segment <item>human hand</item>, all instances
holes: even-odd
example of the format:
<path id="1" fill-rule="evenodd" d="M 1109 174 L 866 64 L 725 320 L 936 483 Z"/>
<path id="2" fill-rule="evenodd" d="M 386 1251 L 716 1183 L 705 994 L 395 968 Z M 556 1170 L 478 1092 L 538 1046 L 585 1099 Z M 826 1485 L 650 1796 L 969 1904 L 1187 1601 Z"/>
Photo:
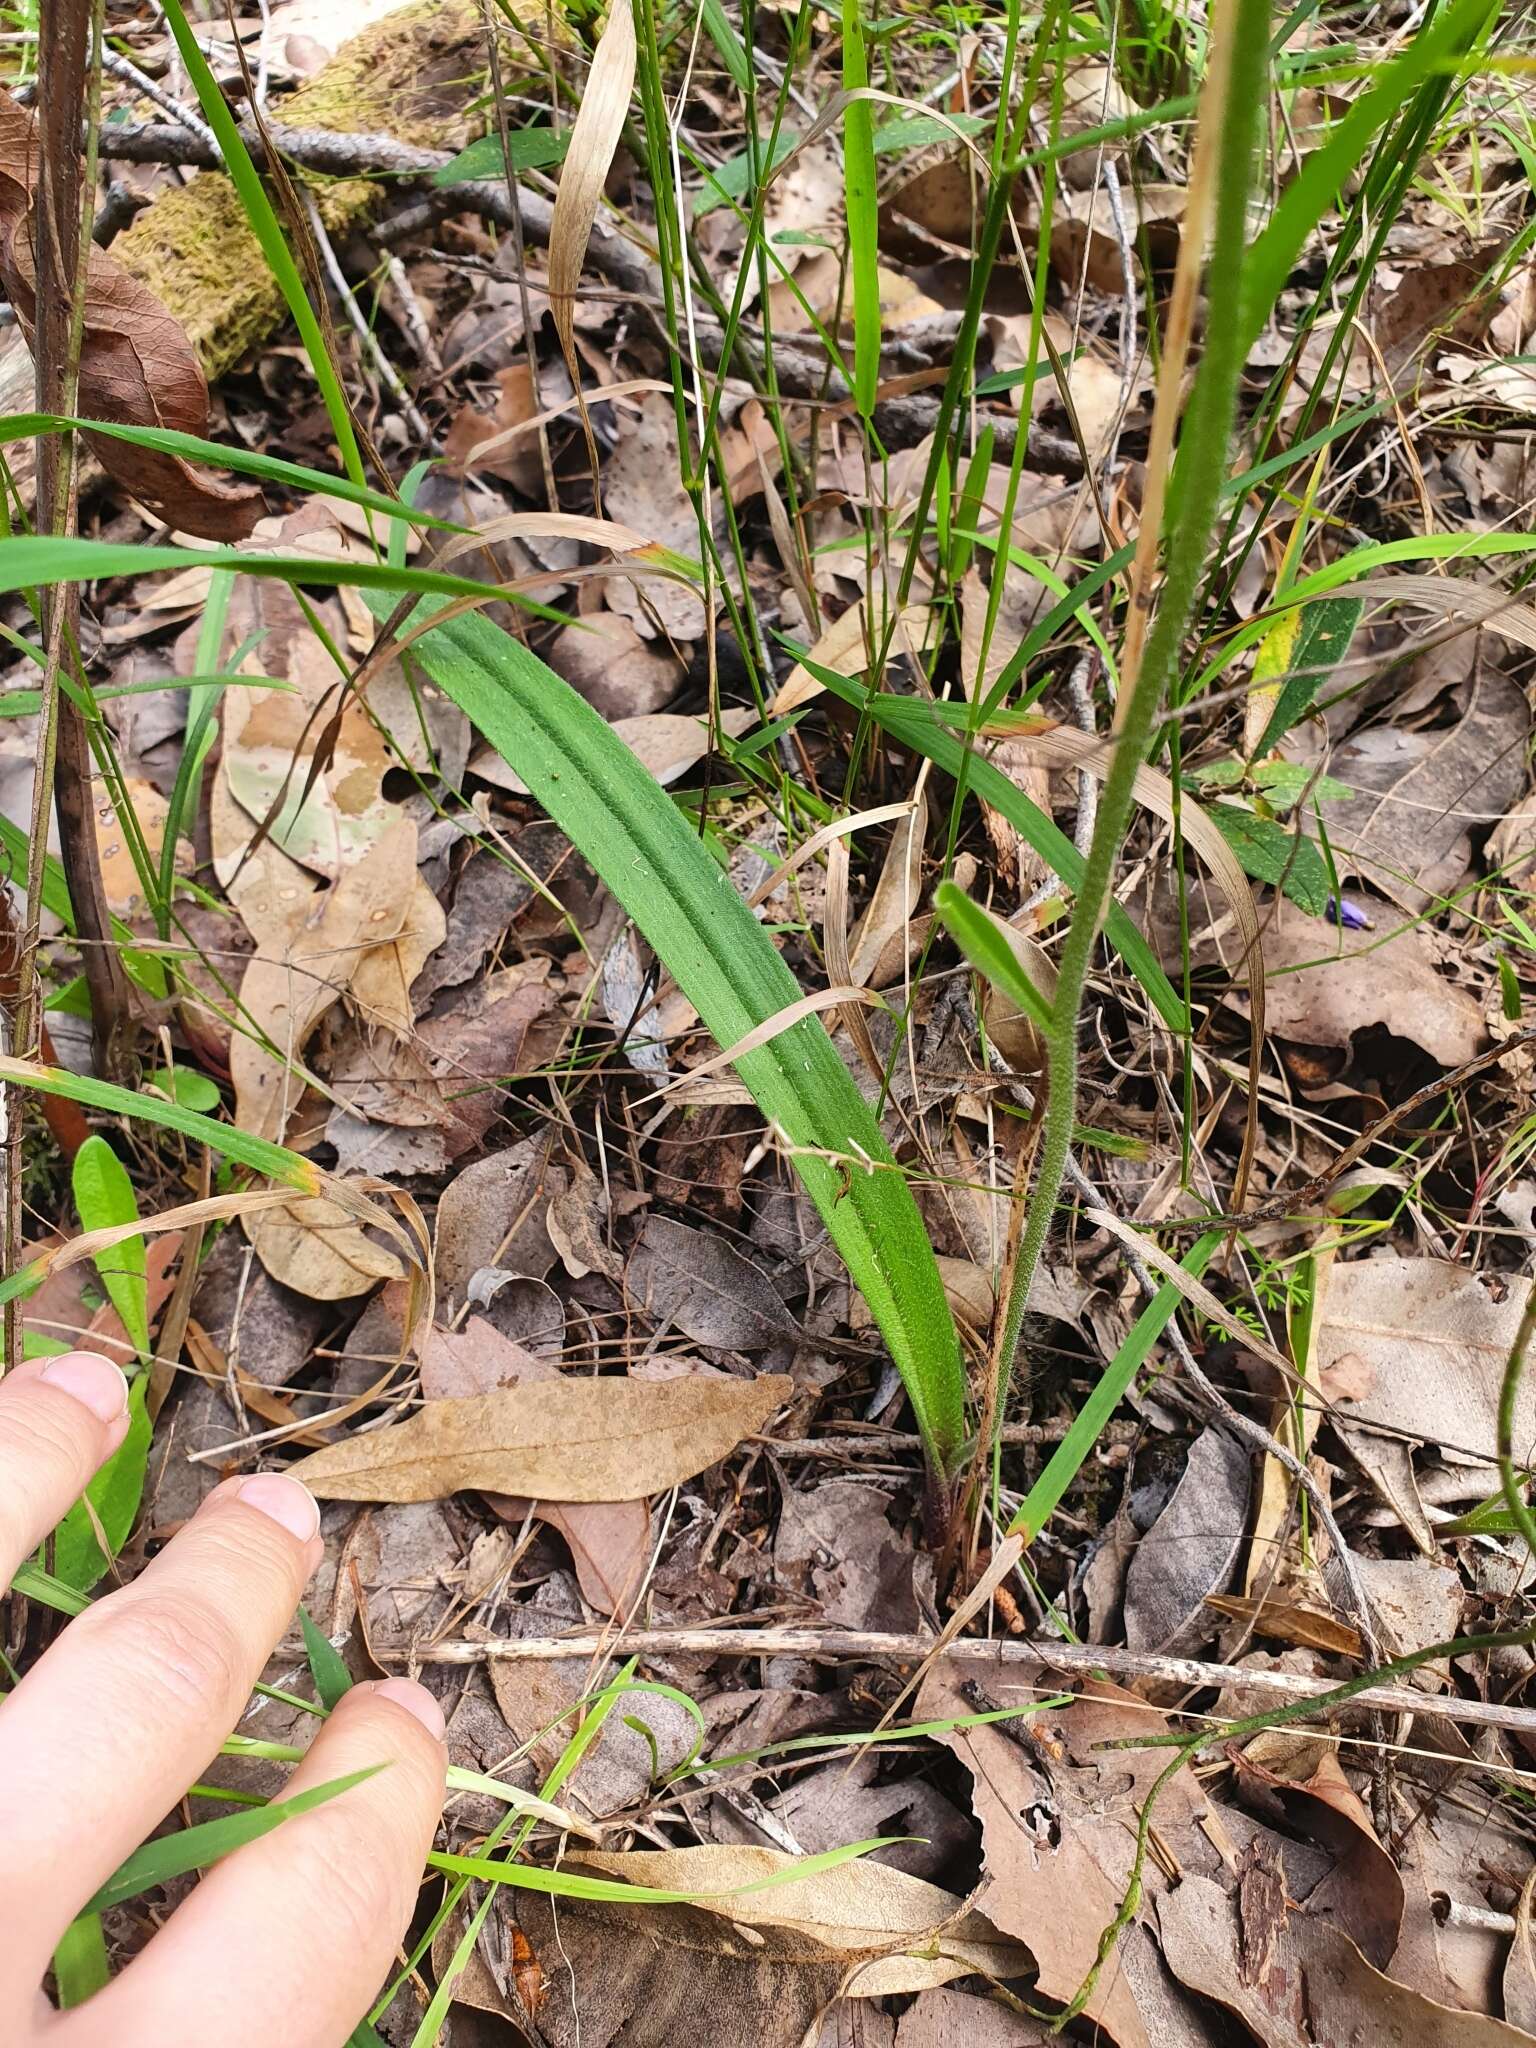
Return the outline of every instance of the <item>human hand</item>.
<path id="1" fill-rule="evenodd" d="M 323 1725 L 288 1788 L 295 1793 L 381 1762 L 390 1767 L 216 1863 L 141 1954 L 95 1997 L 69 2013 L 54 2012 L 41 1984 L 67 1923 L 202 1773 L 239 1716 L 322 1554 L 317 1505 L 304 1487 L 277 1473 L 226 1481 L 138 1578 L 79 1615 L 0 1706 L 0 2040 L 14 2048 L 272 2048 L 340 2048 L 381 1987 L 410 1916 L 444 1794 L 443 1716 L 425 1688 L 399 1678 L 353 1688 Z M 0 1589 L 4 1587 L 122 1441 L 127 1428 L 127 1385 L 115 1364 L 87 1351 L 27 1362 L 0 1381 Z"/>

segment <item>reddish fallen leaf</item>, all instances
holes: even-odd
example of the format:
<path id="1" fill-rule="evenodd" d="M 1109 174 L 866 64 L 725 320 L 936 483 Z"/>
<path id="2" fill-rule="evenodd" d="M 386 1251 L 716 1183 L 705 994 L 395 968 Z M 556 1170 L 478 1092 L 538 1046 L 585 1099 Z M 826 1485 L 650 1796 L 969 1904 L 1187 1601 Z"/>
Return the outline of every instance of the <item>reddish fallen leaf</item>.
<path id="1" fill-rule="evenodd" d="M 77 401 L 82 416 L 124 425 L 165 428 L 205 438 L 209 430 L 209 396 L 201 364 L 181 325 L 159 300 L 105 250 L 90 246 Z M 85 436 L 102 467 L 144 506 L 173 525 L 211 540 L 236 541 L 248 535 L 266 508 L 258 486 L 223 484 L 201 473 L 178 456 L 98 435 Z M 30 347 L 33 340 L 36 277 L 33 194 L 37 175 L 38 143 L 35 119 L 0 89 L 0 275 Z"/>

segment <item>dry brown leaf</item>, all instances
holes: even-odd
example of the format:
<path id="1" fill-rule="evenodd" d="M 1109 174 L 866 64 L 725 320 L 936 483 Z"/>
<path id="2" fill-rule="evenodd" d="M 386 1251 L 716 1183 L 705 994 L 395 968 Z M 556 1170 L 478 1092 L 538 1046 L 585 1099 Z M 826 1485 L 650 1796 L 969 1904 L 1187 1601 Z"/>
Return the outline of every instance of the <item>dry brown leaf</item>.
<path id="1" fill-rule="evenodd" d="M 1001 1930 L 1024 1942 L 1036 1959 L 1038 1993 L 1063 2002 L 1073 1998 L 1094 1967 L 1102 1934 L 1114 1919 L 1131 1871 L 1140 1809 L 1166 1758 L 1163 1750 L 1102 1752 L 1095 1744 L 1167 1732 L 1165 1718 L 1142 1700 L 1097 1683 L 1067 1711 L 1022 1724 L 1023 1736 L 993 1725 L 956 1726 L 939 1737 L 973 1776 L 975 1812 L 981 1823 L 987 1877 L 976 1902 Z M 1177 2004 L 1170 2013 L 1168 1992 L 1145 1917 L 1163 1882 L 1157 1860 L 1148 1859 L 1142 1909 L 1099 1974 L 1084 2015 L 1121 2048 L 1159 2048 L 1184 2036 Z M 1185 1770 L 1164 1789 L 1157 1811 L 1159 1842 L 1182 1868 L 1205 1871 L 1221 1868 L 1220 1825 L 1192 1773 Z M 938 1665 L 923 1683 L 916 1710 L 917 1719 L 963 1722 L 976 1711 L 953 1667 Z"/>
<path id="2" fill-rule="evenodd" d="M 1142 1538 L 1131 1559 L 1124 1592 L 1124 1623 L 1127 1646 L 1134 1650 L 1189 1656 L 1214 1634 L 1214 1625 L 1203 1610 L 1210 1595 L 1221 1592 L 1230 1580 L 1243 1542 L 1251 1489 L 1251 1455 L 1247 1447 L 1215 1428 L 1206 1428 L 1190 1445 L 1183 1473 L 1161 1514 Z"/>
<path id="3" fill-rule="evenodd" d="M 1423 2048 L 1529 2048 L 1531 2036 L 1484 2014 L 1452 2010 L 1393 1980 L 1371 1966 L 1345 1934 L 1325 1920 L 1284 1908 L 1267 1923 L 1262 1943 L 1245 1930 L 1239 1907 L 1218 1885 L 1191 1874 L 1160 1902 L 1158 1921 L 1166 1961 L 1181 1981 L 1235 2013 L 1264 2048 L 1321 2048 L 1324 2043 L 1411 2042 Z"/>
<path id="4" fill-rule="evenodd" d="M 633 1500 L 659 1493 L 715 1463 L 761 1427 L 793 1391 L 785 1375 L 765 1375 L 753 1380 L 688 1378 L 657 1382 L 604 1377 L 501 1390 L 467 1400 L 436 1402 L 406 1421 L 326 1449 L 291 1469 L 323 1498 L 405 1502 L 436 1500 L 467 1487 L 572 1502 Z"/>
<path id="5" fill-rule="evenodd" d="M 1440 1457 L 1469 1462 L 1468 1498 L 1489 1491 L 1487 1468 L 1496 1460 L 1497 1408 L 1501 1378 L 1516 1335 L 1531 1281 L 1506 1275 L 1500 1301 L 1473 1274 L 1447 1261 L 1382 1255 L 1333 1267 L 1317 1336 L 1317 1360 L 1325 1377 L 1349 1360 L 1358 1394 L 1334 1400 L 1334 1414 L 1355 1432 L 1367 1426 L 1434 1446 Z M 1516 1401 L 1513 1435 L 1517 1447 L 1536 1439 L 1536 1390 L 1527 1374 Z"/>
<path id="6" fill-rule="evenodd" d="M 393 1253 L 373 1242 L 348 1209 L 336 1202 L 320 1197 L 297 1200 L 247 1222 L 247 1235 L 269 1276 L 313 1300 L 345 1300 L 369 1292 L 381 1282 L 400 1278 L 405 1268 Z"/>
<path id="7" fill-rule="evenodd" d="M 1524 789 L 1531 716 L 1524 690 L 1507 676 L 1484 666 L 1477 676 L 1466 711 L 1455 726 L 1442 730 L 1408 731 L 1397 725 L 1375 725 L 1349 739 L 1328 761 L 1328 772 L 1356 792 L 1350 799 L 1324 800 L 1321 811 L 1340 870 L 1361 875 L 1373 889 L 1417 914 L 1460 886 L 1471 866 L 1472 835 L 1496 824 Z"/>
<path id="8" fill-rule="evenodd" d="M 886 608 L 877 608 L 872 625 L 867 629 L 863 599 L 848 608 L 825 632 L 810 651 L 811 661 L 838 674 L 852 676 L 865 670 L 869 664 L 868 637 L 873 632 L 877 649 L 889 627 Z M 907 606 L 895 620 L 891 655 L 917 654 L 926 643 L 936 615 L 926 603 Z M 777 692 L 770 708 L 772 715 L 780 716 L 823 693 L 825 687 L 804 664 L 796 664 Z"/>
<path id="9" fill-rule="evenodd" d="M 181 325 L 141 282 L 131 276 L 106 250 L 90 244 L 76 407 L 82 416 L 124 425 L 169 428 L 205 439 L 209 431 L 208 391 L 201 364 Z M 179 457 L 101 435 L 86 434 L 91 449 L 108 473 L 141 503 L 173 525 L 212 540 L 235 541 L 249 533 L 266 508 L 258 486 L 220 484 Z M 37 172 L 39 141 L 35 118 L 0 88 L 0 275 L 30 346 L 34 338 L 36 218 L 32 198 Z"/>
<path id="10" fill-rule="evenodd" d="M 281 951 L 259 951 L 248 964 L 239 992 L 245 1027 L 231 1046 L 231 1075 L 236 1091 L 236 1120 L 246 1132 L 279 1142 L 305 1083 L 298 1064 L 308 1038 L 321 1017 L 351 983 L 366 954 L 377 945 L 393 948 L 414 900 L 416 876 L 416 826 L 402 817 L 318 900 L 291 933 Z"/>
<path id="11" fill-rule="evenodd" d="M 850 1966 L 845 1995 L 870 1998 L 921 1991 L 979 1971 L 997 1981 L 1019 1976 L 1030 1967 L 1027 1952 L 959 1897 L 891 1866 L 864 1859 L 744 1894 L 735 1888 L 782 1877 L 796 1859 L 774 1849 L 708 1845 L 658 1850 L 584 1853 L 569 1860 L 572 1868 L 626 1882 L 694 1893 L 686 1912 L 694 1934 L 729 1943 L 736 1928 L 791 1933 L 814 1947 L 842 1955 Z"/>
<path id="12" fill-rule="evenodd" d="M 562 1536 L 569 1547 L 581 1589 L 589 1605 L 607 1617 L 616 1614 L 639 1591 L 650 1550 L 650 1513 L 645 1500 L 564 1504 L 490 1492 L 486 1497 L 494 1512 L 510 1523 L 521 1524 L 531 1512 Z M 559 1368 L 501 1333 L 482 1317 L 471 1317 L 461 1333 L 434 1328 L 424 1336 L 420 1349 L 422 1393 L 427 1400 L 470 1398 L 503 1387 L 561 1381 Z"/>
<path id="13" fill-rule="evenodd" d="M 507 431 L 530 423 L 538 417 L 539 403 L 530 363 L 522 359 L 496 372 L 497 394 L 494 409 L 489 415 L 466 406 L 456 415 L 443 440 L 443 457 L 454 474 L 486 473 L 507 479 L 525 497 L 536 497 L 541 492 L 542 472 L 539 451 L 531 436 L 519 435 L 499 440 Z"/>
<path id="14" fill-rule="evenodd" d="M 596 52 L 581 99 L 559 183 L 549 238 L 548 287 L 553 315 L 573 384 L 581 385 L 574 338 L 575 297 L 604 186 L 628 111 L 637 56 L 631 0 L 615 0 Z"/>
<path id="15" fill-rule="evenodd" d="M 661 785 L 669 786 L 711 752 L 712 737 L 709 719 L 697 716 L 655 712 L 613 720 L 612 728 Z M 469 765 L 473 773 L 509 792 L 525 796 L 531 794 L 514 767 L 488 747 L 477 753 Z M 731 707 L 720 713 L 720 727 L 731 737 L 740 737 L 758 722 L 758 712 L 752 707 Z"/>

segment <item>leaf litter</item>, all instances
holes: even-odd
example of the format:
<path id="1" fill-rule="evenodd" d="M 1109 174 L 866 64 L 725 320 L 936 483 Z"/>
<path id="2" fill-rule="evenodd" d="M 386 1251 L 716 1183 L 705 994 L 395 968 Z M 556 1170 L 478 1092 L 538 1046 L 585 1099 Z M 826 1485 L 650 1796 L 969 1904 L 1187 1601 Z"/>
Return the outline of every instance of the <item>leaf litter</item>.
<path id="1" fill-rule="evenodd" d="M 678 1907 L 498 1895 L 475 1935 L 441 2038 L 667 2045 L 1036 2043 L 1064 2007 L 1067 2039 L 1278 2047 L 1403 2035 L 1484 2044 L 1533 2024 L 1530 1834 L 1520 1798 L 1533 1747 L 1527 1651 L 1444 1656 L 1404 1679 L 1413 1715 L 1377 1720 L 1342 1702 L 1317 1723 L 1216 1738 L 1267 1677 L 1336 1682 L 1465 1631 L 1525 1621 L 1529 1562 L 1495 1506 L 1500 1382 L 1530 1285 L 1530 609 L 1505 561 L 1525 526 L 1535 288 L 1520 198 L 1524 159 L 1447 115 L 1435 159 L 1483 220 L 1425 176 L 1386 222 L 1354 331 L 1312 295 L 1331 251 L 1351 280 L 1355 154 L 1250 353 L 1231 474 L 1240 510 L 1204 616 L 1209 698 L 1187 700 L 1115 881 L 1194 1024 L 1186 1035 L 1101 948 L 1080 1054 L 1078 1183 L 1024 1323 L 1027 1366 L 1003 1419 L 996 1526 L 980 1513 L 948 1550 L 927 1524 L 918 1449 L 868 1308 L 799 1189 L 783 1132 L 766 1123 L 605 881 L 348 584 L 236 578 L 201 566 L 92 588 L 83 624 L 121 773 L 95 795 L 102 872 L 123 939 L 179 966 L 157 1008 L 155 1060 L 207 1084 L 231 1129 L 280 1142 L 421 1218 L 433 1299 L 366 1212 L 322 1193 L 150 1240 L 148 1312 L 184 1360 L 161 1372 L 145 1499 L 116 1568 L 127 1576 L 227 1470 L 293 1468 L 326 1499 L 315 1614 L 357 1673 L 419 1669 L 450 1706 L 454 1761 L 536 1790 L 635 1635 L 636 1670 L 562 1794 L 599 1840 L 568 1854 L 545 1829 L 523 1853 L 697 1894 L 873 1836 L 860 1860 L 772 1889 Z M 82 501 L 83 532 L 148 538 L 150 524 L 353 572 L 396 558 L 479 580 L 483 606 L 562 675 L 663 787 L 809 992 L 838 1005 L 839 1043 L 919 1199 L 967 1353 L 978 1412 L 1040 1107 L 1036 1010 L 972 975 L 931 908 L 941 878 L 960 881 L 1047 1005 L 1055 991 L 1074 850 L 1091 832 L 1125 623 L 1099 587 L 1076 610 L 1060 599 L 1136 534 L 1158 355 L 1151 348 L 1184 238 L 1198 53 L 1170 12 L 1061 68 L 1032 124 L 1017 240 L 984 279 L 968 371 L 969 439 L 933 468 L 939 394 L 966 330 L 966 265 L 986 216 L 992 26 L 884 46 L 908 107 L 876 109 L 878 278 L 885 332 L 868 446 L 851 395 L 857 336 L 840 297 L 849 250 L 840 135 L 809 122 L 827 80 L 790 45 L 788 15 L 759 10 L 764 64 L 797 79 L 758 194 L 736 69 L 735 10 L 706 8 L 674 166 L 709 293 L 670 335 L 652 262 L 660 224 L 642 133 L 644 65 L 627 5 L 547 51 L 507 33 L 512 132 L 567 65 L 580 111 L 563 166 L 525 173 L 521 274 L 502 212 L 454 211 L 451 183 L 397 242 L 398 191 L 343 245 L 341 375 L 388 474 L 465 540 L 302 491 L 291 477 L 222 483 L 212 454 L 194 461 L 107 435 L 88 437 L 107 485 Z M 333 471 L 333 423 L 285 340 L 257 336 L 221 363 L 212 398 L 174 301 L 128 268 L 139 242 L 92 258 L 79 411 Z M 995 1663 L 920 1667 L 1050 1462 L 1070 1464 L 1044 1530 L 971 1627 L 1001 1644 Z M 1362 65 L 1322 86 L 1287 84 L 1277 191 L 1397 54 L 1354 27 Z M 2 271 L 30 340 L 32 117 L 0 103 Z M 131 1167 L 143 1207 L 167 1210 L 224 1157 L 92 1111 Z M 129 1338 L 87 1264 L 54 1273 L 28 1306 L 32 1341 Z M 1211 1294 L 1145 1307 L 1232 1192 L 1260 1038 L 1250 1211 L 1201 1271 Z M 1138 1895 L 1126 1900 L 1160 1749 L 1103 1745 L 1213 1730 L 1155 1799 Z M 212 747 L 189 815 L 176 772 L 207 673 L 219 671 Z M 306 14 L 273 46 L 271 113 L 325 56 Z M 1280 477 L 1247 473 L 1324 415 L 1308 410 L 1331 351 L 1335 425 Z M 1323 568 L 1354 595 L 1341 645 L 1288 592 Z M 1106 1675 L 1057 1692 L 1050 1646 L 1093 1642 Z M 955 804 L 941 733 L 1003 776 Z M 442 1846 L 473 1852 L 501 1809 L 450 1804 Z M 164 166 L 131 168 L 152 222 L 180 186 Z M 1437 1710 L 1450 1696 L 1490 1703 L 1475 1747 Z M 1123 1390 L 1108 1427 L 1073 1434 L 1095 1386 Z M 448 99 L 489 78 L 478 20 Z M 430 1946 L 436 1982 L 470 1924 L 459 1909 Z M 177 891 L 167 920 L 150 880 L 168 835 Z M 66 1001 L 49 1018 L 67 1064 L 85 1056 Z M 383 2025 L 408 2042 L 421 2019 L 408 1984 Z M 1511 1437 L 1523 1470 L 1536 1442 L 1528 1384 Z M 35 1206 L 61 1238 L 75 1227 L 45 1179 Z M 716 392 L 723 306 L 745 321 Z M 64 989 L 70 934 L 52 924 L 47 969 Z M 1295 49 L 1321 60 L 1334 31 L 1309 24 Z"/>

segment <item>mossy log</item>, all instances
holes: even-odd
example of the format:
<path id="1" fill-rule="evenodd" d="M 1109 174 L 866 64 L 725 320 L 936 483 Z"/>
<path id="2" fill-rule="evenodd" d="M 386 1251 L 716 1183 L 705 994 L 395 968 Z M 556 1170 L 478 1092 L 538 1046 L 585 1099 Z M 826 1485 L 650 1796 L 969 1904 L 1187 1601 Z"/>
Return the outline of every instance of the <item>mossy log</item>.
<path id="1" fill-rule="evenodd" d="M 312 81 L 281 102 L 282 125 L 345 134 L 384 134 L 422 148 L 457 150 L 480 126 L 468 112 L 485 72 L 484 18 L 474 0 L 412 0 L 350 39 Z M 114 257 L 157 296 L 185 328 L 212 384 L 275 331 L 285 316 L 285 303 L 227 176 L 203 171 L 185 185 L 168 187 L 113 244 Z M 363 221 L 388 193 L 388 185 L 372 178 L 308 178 L 327 228 L 337 233 Z M 15 332 L 0 356 L 0 413 L 28 411 L 33 405 L 32 358 Z M 7 454 L 19 490 L 31 495 L 31 448 L 15 443 Z"/>

